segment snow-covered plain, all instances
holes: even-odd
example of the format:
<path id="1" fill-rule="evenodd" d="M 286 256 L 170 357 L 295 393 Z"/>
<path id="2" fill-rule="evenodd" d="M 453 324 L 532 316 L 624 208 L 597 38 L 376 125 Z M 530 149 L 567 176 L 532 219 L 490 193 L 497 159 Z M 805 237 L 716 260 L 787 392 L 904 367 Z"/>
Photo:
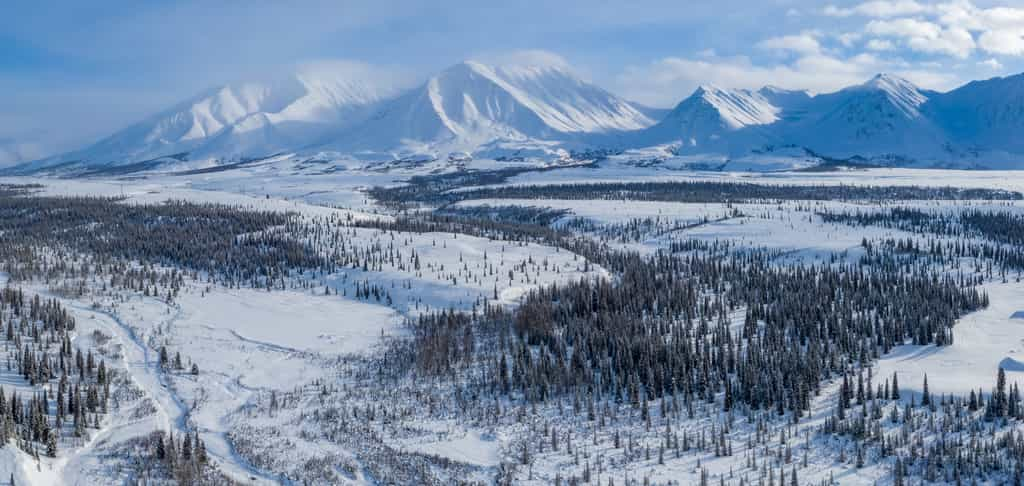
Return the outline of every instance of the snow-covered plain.
<path id="1" fill-rule="evenodd" d="M 513 305 L 530 287 L 587 276 L 580 258 L 563 250 L 535 245 L 508 244 L 464 235 L 427 233 L 413 234 L 354 228 L 352 241 L 369 246 L 395 241 L 399 251 L 416 251 L 424 263 L 422 271 L 392 268 L 379 272 L 351 268 L 317 279 L 314 286 L 283 290 L 230 289 L 206 282 L 193 282 L 170 304 L 156 297 L 133 296 L 99 301 L 99 311 L 91 307 L 97 302 L 65 302 L 88 321 L 118 340 L 126 365 L 154 411 L 144 424 L 114 415 L 101 433 L 105 442 L 116 443 L 156 430 L 181 432 L 197 430 L 206 444 L 208 453 L 224 474 L 241 483 L 271 483 L 285 480 L 275 473 L 257 470 L 235 451 L 226 434 L 254 396 L 286 390 L 333 376 L 339 360 L 348 355 L 372 353 L 381 338 L 402 334 L 401 319 L 426 310 L 452 308 L 467 310 L 498 292 L 497 302 Z M 371 206 L 362 211 L 322 206 L 265 194 L 261 197 L 230 192 L 193 189 L 186 180 L 173 185 L 150 181 L 55 181 L 44 179 L 11 179 L 6 182 L 44 184 L 41 194 L 56 196 L 84 195 L 124 197 L 127 204 L 157 204 L 169 200 L 217 203 L 252 209 L 295 212 L 303 219 L 390 219 Z M 49 467 L 63 478 L 55 482 L 47 475 L 18 473 L 29 484 L 98 484 L 117 479 L 101 477 L 103 457 L 88 447 L 73 451 Z M 358 282 L 367 282 L 390 288 L 394 301 L 391 307 L 380 301 L 363 301 L 353 297 Z M 182 355 L 184 370 L 163 373 L 156 364 L 160 347 Z M 488 455 L 473 455 L 471 442 L 454 440 L 453 448 L 462 448 L 484 466 L 492 466 L 496 460 L 497 448 Z M 295 450 L 294 464 L 324 453 L 326 445 L 314 444 Z M 10 463 L 28 472 L 24 458 Z M 187 372 L 193 362 L 201 369 L 198 376 Z M 351 188 L 340 197 L 361 197 Z M 589 275 L 604 275 L 602 270 L 593 266 Z M 511 281 L 508 276 L 513 268 L 521 269 Z M 483 279 L 485 269 L 490 269 L 491 279 Z M 126 408 L 120 414 L 130 416 L 134 413 Z M 324 286 L 333 291 L 325 296 Z"/>
<path id="2" fill-rule="evenodd" d="M 907 389 L 920 392 L 927 373 L 930 392 L 965 395 L 972 390 L 989 393 L 999 367 L 1006 371 L 1008 383 L 1024 383 L 1024 321 L 1013 315 L 1024 309 L 1024 286 L 1019 282 L 1005 283 L 993 283 L 984 287 L 992 302 L 989 308 L 963 317 L 953 329 L 954 341 L 952 345 L 943 347 L 906 345 L 898 347 L 880 361 L 879 370 L 882 376 L 888 376 L 895 372 Z"/>
<path id="3" fill-rule="evenodd" d="M 234 447 L 230 434 L 245 425 L 280 426 L 295 416 L 259 417 L 252 410 L 272 393 L 284 395 L 315 383 L 345 383 L 337 365 L 348 355 L 372 355 L 382 339 L 403 334 L 402 320 L 430 307 L 468 310 L 498 289 L 498 302 L 511 306 L 532 287 L 579 278 L 608 276 L 600 267 L 584 273 L 581 256 L 541 245 L 516 245 L 464 235 L 390 232 L 351 227 L 352 241 L 367 246 L 392 244 L 401 252 L 417 251 L 426 268 L 420 271 L 390 266 L 380 271 L 348 268 L 326 276 L 300 276 L 286 291 L 227 288 L 205 282 L 191 282 L 172 305 L 152 297 L 109 298 L 93 309 L 92 302 L 64 300 L 82 325 L 76 344 L 92 346 L 90 331 L 100 330 L 114 339 L 108 347 L 144 395 L 107 419 L 92 441 L 36 468 L 33 460 L 12 446 L 0 451 L 0 478 L 13 473 L 19 484 L 108 484 L 105 453 L 118 443 L 157 429 L 198 430 L 218 466 L 226 475 L 242 483 L 286 483 L 312 457 L 348 464 L 358 462 L 351 449 L 288 434 L 290 449 L 273 471 L 256 467 Z M 861 253 L 861 239 L 914 237 L 896 230 L 825 223 L 813 213 L 822 210 L 882 210 L 882 206 L 852 202 L 787 202 L 780 204 L 696 204 L 649 202 L 540 200 L 464 200 L 459 206 L 502 205 L 539 206 L 562 210 L 601 226 L 648 218 L 683 227 L 622 244 L 643 251 L 657 251 L 680 239 L 728 240 L 742 247 L 779 249 L 789 261 L 820 262 L 838 253 L 852 263 Z M 247 208 L 297 212 L 306 222 L 328 218 L 389 219 L 361 190 L 369 186 L 396 183 L 421 171 L 374 172 L 355 168 L 330 174 L 309 174 L 283 164 L 198 175 L 161 175 L 135 180 L 65 180 L 9 178 L 0 182 L 43 183 L 43 194 L 126 196 L 129 203 L 152 204 L 173 199 L 231 204 Z M 1011 382 L 1024 379 L 1024 320 L 1012 316 L 1024 309 L 1024 284 L 1013 281 L 985 285 L 992 304 L 988 309 L 963 317 L 954 329 L 954 345 L 942 348 L 903 345 L 881 359 L 875 369 L 877 377 L 897 374 L 904 389 L 918 393 L 926 373 L 933 393 L 960 393 L 991 385 L 1000 365 L 1008 371 Z M 745 174 L 637 168 L 613 160 L 596 168 L 569 168 L 517 176 L 506 184 L 537 184 L 637 180 L 717 180 L 794 184 L 939 185 L 1024 190 L 1024 179 L 1011 172 L 926 171 L 903 169 L 817 173 Z M 510 430 L 469 423 L 425 421 L 412 424 L 413 432 L 386 441 L 398 450 L 437 455 L 489 472 L 515 455 Z M 713 474 L 725 474 L 743 461 L 741 452 L 732 458 L 688 457 L 661 467 L 651 461 L 615 472 L 614 478 L 646 476 L 688 484 L 697 480 L 701 464 Z M 888 474 L 882 467 L 868 467 L 855 471 L 829 457 L 832 448 L 814 450 L 802 480 L 821 480 L 834 471 L 842 484 L 872 484 Z M 1021 202 L 891 202 L 938 212 L 966 205 L 1024 211 Z M 187 369 L 161 373 L 155 362 L 160 345 L 181 354 Z M 391 290 L 392 304 L 353 296 L 358 282 L 375 284 Z M 569 465 L 566 457 L 540 459 L 536 479 L 525 484 L 546 484 L 553 472 Z M 832 385 L 814 406 L 815 416 L 803 426 L 807 431 L 827 418 L 836 389 Z M 339 473 L 338 482 L 357 484 L 370 479 L 358 472 L 350 476 Z M 529 269 L 510 281 L 507 270 L 519 266 Z M 187 373 L 190 362 L 200 367 L 198 376 Z M 710 424 L 692 423 L 693 431 Z M 485 267 L 497 267 L 483 278 Z"/>

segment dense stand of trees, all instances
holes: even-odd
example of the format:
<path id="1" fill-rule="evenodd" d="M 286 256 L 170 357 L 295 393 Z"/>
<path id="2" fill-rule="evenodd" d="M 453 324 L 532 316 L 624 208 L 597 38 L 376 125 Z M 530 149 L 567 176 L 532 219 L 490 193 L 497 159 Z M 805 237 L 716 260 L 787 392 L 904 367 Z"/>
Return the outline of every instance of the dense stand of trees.
<path id="1" fill-rule="evenodd" d="M 1024 247 L 1024 214 L 1001 210 L 984 210 L 966 207 L 951 211 L 925 211 L 914 208 L 895 207 L 887 210 L 863 211 L 823 211 L 818 214 L 827 222 L 840 223 L 865 226 L 871 225 L 897 229 L 917 233 L 964 238 L 982 238 L 995 242 Z"/>
<path id="2" fill-rule="evenodd" d="M 105 360 L 87 351 L 72 347 L 70 333 L 75 330 L 75 319 L 55 300 L 43 300 L 37 295 L 30 298 L 20 289 L 6 287 L 0 291 L 0 326 L 7 372 L 19 374 L 25 385 L 33 387 L 34 392 L 28 397 L 14 389 L 6 390 L 0 388 L 0 441 L 16 440 L 20 447 L 31 454 L 45 454 L 55 458 L 61 441 L 78 439 L 83 442 L 88 428 L 99 428 L 100 417 L 107 412 L 111 380 L 115 378 L 113 370 L 107 368 Z"/>
<path id="3" fill-rule="evenodd" d="M 924 379 L 920 400 L 915 395 L 898 402 L 899 392 L 879 389 L 875 391 L 858 379 L 856 387 L 851 379 L 844 379 L 834 413 L 817 432 L 822 437 L 841 437 L 846 439 L 841 453 L 855 458 L 854 466 L 860 468 L 869 462 L 888 461 L 890 465 L 892 483 L 896 485 L 910 484 L 910 478 L 918 478 L 926 482 L 944 482 L 955 484 L 986 482 L 1015 485 L 1024 483 L 1024 434 L 1018 429 L 1024 418 L 1024 405 L 1018 385 L 1007 383 L 1005 370 L 998 368 L 995 385 L 987 390 L 981 388 L 966 395 L 934 395 L 929 392 L 927 375 Z"/>
<path id="4" fill-rule="evenodd" d="M 901 230 L 923 236 L 923 238 L 886 238 L 875 241 L 864 239 L 863 246 L 870 249 L 866 261 L 877 261 L 880 257 L 871 250 L 882 248 L 890 250 L 887 254 L 898 253 L 911 254 L 944 265 L 958 267 L 960 259 L 969 258 L 974 260 L 975 271 L 991 277 L 996 271 L 1006 281 L 1009 272 L 1015 272 L 1018 279 L 1024 268 L 1024 215 L 1007 211 L 983 210 L 971 208 L 961 208 L 952 211 L 928 212 L 913 208 L 893 208 L 879 211 L 822 211 L 818 213 L 826 222 L 865 226 L 877 226 Z"/>
<path id="5" fill-rule="evenodd" d="M 801 185 L 767 184 L 709 181 L 680 181 L 552 184 L 544 185 L 512 185 L 461 190 L 451 190 L 454 186 L 431 179 L 414 179 L 407 185 L 391 187 L 376 187 L 370 190 L 370 196 L 386 207 L 397 209 L 409 208 L 413 203 L 442 207 L 459 201 L 485 199 L 559 199 L 582 200 L 626 200 L 705 203 L 754 202 L 793 200 L 851 200 L 888 201 L 911 200 L 1019 200 L 1024 198 L 1020 193 L 997 189 L 911 186 L 821 185 Z"/>
<path id="6" fill-rule="evenodd" d="M 557 218 L 556 214 L 542 209 L 534 210 L 520 210 L 492 209 L 487 211 L 455 210 L 417 215 L 400 215 L 391 220 L 378 219 L 353 221 L 350 225 L 360 228 L 369 228 L 392 232 L 425 233 L 434 232 L 456 234 L 464 234 L 509 242 L 530 242 L 560 246 L 573 245 L 567 240 L 575 240 L 574 235 L 566 231 L 560 231 L 549 226 L 550 222 Z"/>
<path id="7" fill-rule="evenodd" d="M 249 211 L 216 204 L 198 204 L 176 201 L 153 205 L 128 204 L 115 198 L 85 197 L 51 197 L 0 194 L 0 254 L 21 264 L 39 259 L 37 253 L 55 249 L 65 249 L 93 257 L 143 262 L 205 272 L 231 283 L 271 282 L 294 270 L 327 268 L 326 260 L 294 237 L 297 232 L 294 214 L 266 211 Z"/>
<path id="8" fill-rule="evenodd" d="M 587 280 L 533 290 L 513 313 L 491 307 L 475 320 L 448 312 L 419 317 L 414 327 L 418 341 L 413 347 L 424 371 L 450 371 L 462 363 L 473 362 L 473 350 L 480 349 L 480 361 L 490 372 L 490 385 L 506 394 L 532 401 L 565 394 L 632 402 L 669 396 L 690 400 L 711 400 L 723 393 L 726 409 L 736 403 L 801 413 L 824 381 L 841 375 L 851 362 L 865 367 L 879 355 L 904 342 L 945 345 L 952 342 L 951 328 L 959 315 L 987 306 L 987 297 L 973 287 L 975 279 L 961 281 L 919 270 L 887 272 L 856 266 L 804 265 L 777 268 L 765 255 L 756 252 L 724 258 L 694 254 L 686 256 L 659 255 L 649 258 L 626 254 L 605 258 L 620 275 L 615 282 Z M 482 330 L 493 337 L 494 348 L 476 348 L 471 334 Z"/>
<path id="9" fill-rule="evenodd" d="M 209 458 L 207 454 L 205 444 L 199 437 L 197 432 L 177 436 L 160 432 L 156 432 L 150 435 L 150 447 L 151 461 L 165 467 L 165 474 L 179 484 L 232 484 L 225 478 L 219 477 L 210 471 Z"/>

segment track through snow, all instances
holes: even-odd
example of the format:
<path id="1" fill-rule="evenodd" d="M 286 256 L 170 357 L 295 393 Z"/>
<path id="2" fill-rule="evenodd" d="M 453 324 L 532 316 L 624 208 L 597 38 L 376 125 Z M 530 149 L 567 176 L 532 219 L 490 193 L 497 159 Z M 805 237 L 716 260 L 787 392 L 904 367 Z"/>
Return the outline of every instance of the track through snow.
<path id="1" fill-rule="evenodd" d="M 132 327 L 115 314 L 107 311 L 88 309 L 78 303 L 68 302 L 69 306 L 80 311 L 92 312 L 96 318 L 123 346 L 125 363 L 129 372 L 138 385 L 148 393 L 155 403 L 166 430 L 173 430 L 177 435 L 191 431 L 188 426 L 191 410 L 175 392 L 165 374 L 161 372 L 158 353 L 147 346 Z M 243 459 L 239 457 L 221 432 L 210 434 L 200 429 L 201 436 L 207 444 L 207 452 L 222 472 L 233 480 L 245 484 L 280 484 L 278 480 L 267 475 L 251 466 Z M 169 320 L 173 322 L 183 315 L 180 307 L 176 307 L 176 314 Z M 215 438 L 216 442 L 210 443 L 211 435 Z"/>

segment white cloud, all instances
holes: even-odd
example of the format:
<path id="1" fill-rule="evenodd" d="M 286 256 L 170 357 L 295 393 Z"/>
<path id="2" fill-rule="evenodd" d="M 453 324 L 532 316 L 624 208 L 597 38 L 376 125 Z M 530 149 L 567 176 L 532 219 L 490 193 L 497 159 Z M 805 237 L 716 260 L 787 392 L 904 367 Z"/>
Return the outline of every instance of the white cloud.
<path id="1" fill-rule="evenodd" d="M 992 28 L 1024 28 L 1024 9 L 1020 8 L 1000 7 L 996 7 L 990 9 L 982 10 L 982 15 L 985 22 Z"/>
<path id="2" fill-rule="evenodd" d="M 999 61 L 994 58 L 991 58 L 984 61 L 980 61 L 978 64 L 981 66 L 988 68 L 992 70 L 999 70 L 1003 69 L 1003 65 Z"/>
<path id="3" fill-rule="evenodd" d="M 629 67 L 614 80 L 620 92 L 633 99 L 654 105 L 669 106 L 684 98 L 699 84 L 708 83 L 734 88 L 757 88 L 768 84 L 817 92 L 827 92 L 862 82 L 878 72 L 886 72 L 901 76 L 927 89 L 946 90 L 956 87 L 965 79 L 1005 69 L 997 56 L 1024 56 L 1024 8 L 1008 7 L 978 8 L 969 0 L 879 0 L 863 2 L 848 7 L 830 6 L 817 12 L 830 16 L 847 18 L 838 27 L 825 33 L 805 30 L 797 33 L 778 33 L 755 44 L 758 49 L 788 52 L 789 57 L 751 59 L 743 56 L 725 58 L 714 55 L 663 58 L 647 65 Z M 979 57 L 983 52 L 997 57 Z"/>
<path id="4" fill-rule="evenodd" d="M 871 1 L 860 4 L 857 8 L 863 14 L 869 16 L 883 18 L 919 14 L 929 11 L 931 7 L 912 0 L 898 0 L 896 1 Z"/>
<path id="5" fill-rule="evenodd" d="M 939 8 L 940 13 L 938 19 L 942 24 L 961 27 L 976 31 L 980 30 L 984 30 L 984 23 L 979 14 L 979 10 L 969 2 L 960 1 L 946 4 L 942 4 Z"/>
<path id="6" fill-rule="evenodd" d="M 862 3 L 851 8 L 841 8 L 831 5 L 827 6 L 822 12 L 826 15 L 836 17 L 848 17 L 857 15 L 880 18 L 887 18 L 918 14 L 931 11 L 934 7 L 911 0 L 896 0 L 892 1 L 876 0 Z"/>
<path id="7" fill-rule="evenodd" d="M 941 32 L 941 27 L 935 23 L 911 18 L 902 18 L 891 20 L 873 20 L 868 23 L 865 29 L 868 33 L 887 36 L 905 37 L 909 38 L 914 37 L 932 38 L 937 37 Z"/>
<path id="8" fill-rule="evenodd" d="M 746 57 L 700 59 L 679 57 L 667 57 L 646 65 L 629 67 L 614 80 L 616 91 L 628 98 L 653 106 L 672 106 L 691 94 L 697 86 L 708 83 L 725 88 L 757 89 L 766 85 L 772 85 L 790 89 L 802 89 L 817 93 L 829 92 L 862 83 L 879 72 L 888 72 L 904 78 L 926 89 L 947 90 L 962 84 L 960 73 L 938 63 L 909 63 L 900 59 L 885 59 L 871 53 L 862 53 L 846 57 L 820 53 L 801 56 L 790 62 L 774 64 L 759 64 Z"/>
<path id="9" fill-rule="evenodd" d="M 475 56 L 483 62 L 496 65 L 507 66 L 534 67 L 555 67 L 569 69 L 571 64 L 562 56 L 554 52 L 541 49 L 524 49 L 508 51 L 487 53 Z"/>
<path id="10" fill-rule="evenodd" d="M 941 91 L 946 91 L 962 85 L 963 81 L 959 76 L 952 74 L 946 70 L 937 69 L 933 70 L 927 69 L 899 69 L 893 70 L 894 74 L 910 81 L 916 85 L 923 88 Z"/>
<path id="11" fill-rule="evenodd" d="M 821 11 L 825 15 L 835 17 L 866 17 L 872 19 L 863 27 L 866 33 L 876 36 L 901 38 L 906 47 L 916 52 L 946 55 L 964 59 L 977 49 L 989 54 L 1024 56 L 1024 8 L 1013 6 L 978 7 L 970 0 L 951 0 L 932 3 L 923 3 L 916 0 L 873 0 L 847 7 L 827 6 Z M 853 44 L 849 38 L 839 37 L 840 44 L 848 48 Z"/>
<path id="12" fill-rule="evenodd" d="M 387 96 L 412 87 L 420 82 L 421 78 L 413 71 L 400 66 L 376 65 L 357 60 L 343 59 L 311 59 L 296 63 L 293 70 L 303 78 L 320 79 L 346 79 L 365 83 L 373 89 L 379 96 Z"/>
<path id="13" fill-rule="evenodd" d="M 851 47 L 864 36 L 858 32 L 848 32 L 839 34 L 836 37 L 840 44 L 847 48 Z"/>
<path id="14" fill-rule="evenodd" d="M 619 91 L 628 98 L 654 106 L 672 106 L 687 96 L 699 85 L 708 83 L 727 88 L 759 88 L 766 85 L 773 85 L 793 89 L 804 89 L 816 92 L 832 91 L 864 81 L 885 65 L 869 53 L 847 58 L 838 58 L 823 54 L 813 54 L 800 57 L 792 63 L 769 65 L 754 64 L 746 57 L 706 59 L 693 59 L 677 57 L 668 57 L 643 66 L 634 66 L 626 69 L 615 81 Z"/>
<path id="15" fill-rule="evenodd" d="M 937 8 L 939 21 L 946 25 L 962 27 L 975 31 L 986 31 L 1004 29 L 1024 28 L 1024 9 L 1008 7 L 978 8 L 968 0 L 959 0 L 940 4 Z"/>
<path id="16" fill-rule="evenodd" d="M 872 20 L 865 26 L 865 31 L 874 35 L 900 38 L 904 39 L 907 47 L 918 52 L 948 55 L 962 59 L 968 57 L 976 46 L 973 36 L 968 30 L 960 27 L 951 27 L 945 28 L 933 22 L 911 18 L 902 18 L 889 20 Z"/>
<path id="17" fill-rule="evenodd" d="M 822 10 L 825 15 L 837 17 L 851 17 L 856 16 L 872 18 L 865 26 L 865 31 L 876 36 L 898 37 L 904 39 L 906 47 L 917 52 L 947 55 L 963 59 L 977 49 L 990 54 L 1024 56 L 1024 8 L 1005 6 L 979 8 L 970 0 L 953 0 L 931 4 L 920 3 L 914 0 L 886 0 L 864 2 L 849 8 L 830 6 Z"/>
<path id="18" fill-rule="evenodd" d="M 853 15 L 856 13 L 851 9 L 844 9 L 837 7 L 833 5 L 827 5 L 822 11 L 823 14 L 827 16 L 838 17 L 848 17 Z"/>
<path id="19" fill-rule="evenodd" d="M 887 51 L 892 50 L 896 47 L 890 40 L 882 39 L 870 39 L 865 46 L 868 50 L 877 51 Z"/>
<path id="20" fill-rule="evenodd" d="M 990 54 L 1018 56 L 1024 55 L 1024 8 L 1005 7 L 979 8 L 974 5 L 968 0 L 959 0 L 939 6 L 941 13 L 938 20 L 944 24 L 974 31 L 980 33 L 977 44 L 978 48 Z"/>
<path id="21" fill-rule="evenodd" d="M 1024 31 L 998 30 L 984 32 L 979 38 L 979 46 L 988 53 L 996 54 L 1017 56 L 1024 55 Z"/>
<path id="22" fill-rule="evenodd" d="M 913 49 L 922 52 L 945 54 L 962 59 L 968 57 L 976 46 L 973 36 L 966 29 L 958 28 L 949 28 L 941 31 L 937 37 L 933 38 L 929 38 L 915 37 L 908 39 L 908 45 Z"/>
<path id="23" fill-rule="evenodd" d="M 763 49 L 779 50 L 790 51 L 803 54 L 811 54 L 819 52 L 821 47 L 817 39 L 809 33 L 804 32 L 798 35 L 789 35 L 778 37 L 774 37 L 761 41 L 756 46 Z"/>

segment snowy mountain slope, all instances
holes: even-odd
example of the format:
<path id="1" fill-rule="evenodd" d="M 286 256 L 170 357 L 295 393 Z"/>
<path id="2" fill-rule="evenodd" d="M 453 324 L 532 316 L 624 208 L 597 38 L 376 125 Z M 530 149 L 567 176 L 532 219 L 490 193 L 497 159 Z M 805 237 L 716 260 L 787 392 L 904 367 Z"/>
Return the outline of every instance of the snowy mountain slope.
<path id="1" fill-rule="evenodd" d="M 929 93 L 920 89 L 908 81 L 891 75 L 879 74 L 867 82 L 832 93 L 816 96 L 806 105 L 807 111 L 803 116 L 782 129 L 784 139 L 832 157 L 861 157 L 898 156 L 934 158 L 940 156 L 947 144 L 944 136 L 932 120 L 922 115 L 920 108 L 928 99 Z"/>
<path id="2" fill-rule="evenodd" d="M 939 124 L 953 141 L 971 150 L 999 150 L 1019 154 L 1024 152 L 1024 138 L 1019 135 L 1024 132 L 1024 74 L 1002 77 L 981 81 L 974 81 L 947 93 L 933 95 L 922 110 Z"/>
<path id="3" fill-rule="evenodd" d="M 781 109 L 770 102 L 758 93 L 745 90 L 725 90 L 709 85 L 698 87 L 695 93 L 677 107 L 672 116 L 677 117 L 689 111 L 697 112 L 707 110 L 713 110 L 719 117 L 725 128 L 732 129 L 739 129 L 747 126 L 760 125 L 767 125 L 776 122 Z"/>
<path id="4" fill-rule="evenodd" d="M 682 102 L 658 124 L 640 132 L 629 142 L 635 147 L 671 144 L 676 147 L 676 154 L 723 156 L 734 161 L 754 154 L 777 153 L 780 147 L 791 147 L 784 152 L 801 153 L 805 151 L 825 157 L 843 159 L 856 158 L 869 160 L 875 163 L 919 165 L 956 163 L 977 166 L 978 160 L 956 146 L 943 127 L 924 106 L 940 94 L 921 89 L 905 79 L 881 73 L 866 82 L 834 92 L 814 96 L 802 91 L 792 91 L 770 86 L 754 91 L 703 86 Z M 1012 138 L 1006 133 L 985 141 L 997 147 L 1002 139 Z M 952 106 L 961 106 L 965 101 L 953 100 Z M 976 94 L 966 96 L 971 99 L 980 98 Z"/>
<path id="5" fill-rule="evenodd" d="M 769 85 L 758 90 L 756 93 L 773 105 L 781 109 L 781 119 L 787 119 L 801 112 L 811 100 L 812 96 L 806 91 L 802 90 L 789 90 Z"/>
<path id="6" fill-rule="evenodd" d="M 693 152 L 720 152 L 731 154 L 746 151 L 751 146 L 770 142 L 772 134 L 763 128 L 778 121 L 783 110 L 760 93 L 746 90 L 729 90 L 707 85 L 700 87 L 690 96 L 681 102 L 660 122 L 638 134 L 636 145 L 651 145 L 678 142 L 680 151 Z"/>
<path id="7" fill-rule="evenodd" d="M 576 77 L 567 70 L 556 66 L 516 66 L 496 67 L 469 61 L 451 67 L 427 80 L 424 84 L 388 103 L 363 125 L 326 143 L 324 148 L 346 152 L 436 155 L 446 151 L 476 152 L 478 148 L 508 142 L 538 141 L 544 147 L 543 141 L 565 141 L 587 135 L 637 130 L 655 123 L 630 103 Z"/>
<path id="8" fill-rule="evenodd" d="M 85 149 L 36 162 L 40 167 L 72 162 L 82 165 L 125 165 L 145 160 L 174 155 L 178 158 L 193 160 L 207 158 L 231 159 L 262 156 L 311 144 L 329 131 L 341 129 L 363 119 L 374 104 L 394 93 L 397 89 L 391 82 L 377 78 L 370 69 L 358 65 L 327 63 L 305 66 L 293 74 L 272 81 L 235 83 L 212 89 L 125 129 Z"/>
<path id="9" fill-rule="evenodd" d="M 407 91 L 363 66 L 312 66 L 271 82 L 237 83 L 208 91 L 82 150 L 22 165 L 18 170 L 112 167 L 133 171 L 163 167 L 206 166 L 289 153 L 340 159 L 387 160 L 445 160 L 525 158 L 548 160 L 564 158 L 572 151 L 617 151 L 654 148 L 681 156 L 733 160 L 770 153 L 776 158 L 796 154 L 890 165 L 1024 168 L 1024 138 L 1017 136 L 1024 127 L 1024 75 L 974 82 L 947 93 L 930 92 L 896 76 L 880 74 L 862 84 L 819 95 L 767 86 L 756 91 L 703 86 L 670 110 L 645 107 L 622 99 L 579 78 L 563 65 L 490 65 L 469 61 L 450 67 Z M 0 158 L 14 160 L 16 156 L 0 147 Z"/>
<path id="10" fill-rule="evenodd" d="M 629 101 L 630 105 L 635 109 L 651 120 L 656 123 L 660 121 L 673 110 L 670 108 L 664 108 L 648 106 L 640 103 Z"/>

